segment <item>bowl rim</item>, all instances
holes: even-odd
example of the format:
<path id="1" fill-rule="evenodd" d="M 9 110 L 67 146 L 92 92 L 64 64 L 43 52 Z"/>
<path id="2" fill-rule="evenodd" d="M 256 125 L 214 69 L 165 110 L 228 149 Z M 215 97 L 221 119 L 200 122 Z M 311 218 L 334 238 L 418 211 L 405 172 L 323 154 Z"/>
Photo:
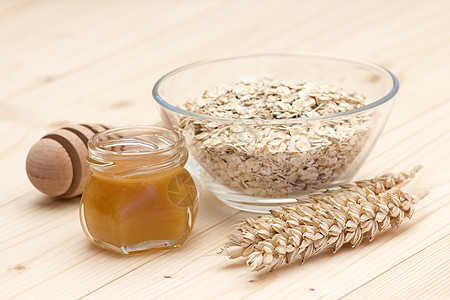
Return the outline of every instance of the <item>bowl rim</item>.
<path id="1" fill-rule="evenodd" d="M 219 122 L 235 122 L 237 121 L 247 123 L 259 124 L 263 123 L 278 124 L 295 123 L 307 120 L 324 119 L 329 119 L 356 114 L 379 106 L 387 102 L 395 96 L 399 89 L 399 82 L 396 76 L 389 70 L 383 66 L 362 60 L 326 54 L 312 53 L 291 54 L 279 53 L 264 53 L 262 54 L 248 55 L 209 60 L 203 60 L 182 66 L 167 73 L 159 79 L 154 85 L 152 91 L 152 95 L 156 102 L 163 107 L 169 110 L 179 114 L 200 119 Z M 327 115 L 310 117 L 301 117 L 290 119 L 259 119 L 237 118 L 220 117 L 196 113 L 182 109 L 167 102 L 163 98 L 159 93 L 159 88 L 166 80 L 175 75 L 186 70 L 208 64 L 226 61 L 239 60 L 243 60 L 251 58 L 262 58 L 265 57 L 303 57 L 318 58 L 338 61 L 360 65 L 376 70 L 384 72 L 392 79 L 392 88 L 386 95 L 364 106 L 354 109 L 342 112 Z"/>

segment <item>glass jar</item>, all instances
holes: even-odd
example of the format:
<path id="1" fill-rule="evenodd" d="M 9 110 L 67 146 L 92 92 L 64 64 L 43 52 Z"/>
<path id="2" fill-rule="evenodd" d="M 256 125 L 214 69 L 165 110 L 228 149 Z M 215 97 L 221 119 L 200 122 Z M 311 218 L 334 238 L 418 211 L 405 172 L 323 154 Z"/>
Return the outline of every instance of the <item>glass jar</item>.
<path id="1" fill-rule="evenodd" d="M 88 143 L 88 159 L 92 173 L 87 183 L 81 200 L 80 217 L 82 227 L 87 237 L 97 246 L 124 254 L 128 254 L 158 248 L 171 248 L 181 246 L 187 239 L 192 229 L 197 211 L 199 191 L 193 178 L 185 168 L 188 157 L 188 153 L 183 136 L 175 130 L 152 126 L 140 126 L 138 127 L 125 127 L 107 130 L 93 136 Z"/>

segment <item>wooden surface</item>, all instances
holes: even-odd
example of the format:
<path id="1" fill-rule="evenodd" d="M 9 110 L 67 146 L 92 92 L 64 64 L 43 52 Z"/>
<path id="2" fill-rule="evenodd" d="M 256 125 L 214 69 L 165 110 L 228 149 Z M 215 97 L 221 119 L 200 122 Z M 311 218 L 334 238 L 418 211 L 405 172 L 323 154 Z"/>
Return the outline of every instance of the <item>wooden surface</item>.
<path id="1" fill-rule="evenodd" d="M 0 9 L 0 189 L 0 298 L 36 299 L 157 298 L 255 298 L 432 299 L 449 298 L 449 233 L 450 147 L 449 142 L 450 84 L 450 1 L 358 1 L 354 0 L 310 1 L 207 1 L 195 0 L 177 1 L 155 0 L 100 1 L 0 0 Z M 159 77 L 176 67 L 199 60 L 266 52 L 321 52 L 367 60 L 386 66 L 399 77 L 401 85 L 396 104 L 381 138 L 357 177 L 366 178 L 387 171 L 401 171 L 421 162 L 425 167 L 412 184 L 411 191 L 428 189 L 431 193 L 418 206 L 413 218 L 404 222 L 399 229 L 391 230 L 356 249 L 347 247 L 334 254 L 327 252 L 314 256 L 303 265 L 293 264 L 271 273 L 251 273 L 243 263 L 216 254 L 231 226 L 248 214 L 226 207 L 206 190 L 202 197 L 198 219 L 191 237 L 181 249 L 153 252 L 126 257 L 100 250 L 89 244 L 81 230 L 78 217 L 79 198 L 62 200 L 46 197 L 33 188 L 26 177 L 25 160 L 28 150 L 42 135 L 61 126 L 73 123 L 100 123 L 113 125 L 150 124 L 160 119 L 150 94 L 152 86 Z"/>

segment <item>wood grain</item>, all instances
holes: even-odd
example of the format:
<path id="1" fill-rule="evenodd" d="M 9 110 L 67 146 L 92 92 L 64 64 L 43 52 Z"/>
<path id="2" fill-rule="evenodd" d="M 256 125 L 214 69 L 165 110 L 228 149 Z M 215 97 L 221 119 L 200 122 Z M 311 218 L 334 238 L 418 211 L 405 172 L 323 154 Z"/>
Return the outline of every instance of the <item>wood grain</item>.
<path id="1" fill-rule="evenodd" d="M 443 290 L 438 287 L 447 284 L 449 277 L 438 278 L 433 274 L 437 273 L 444 273 L 450 269 L 450 262 L 449 258 L 450 248 L 450 235 L 448 234 L 412 256 L 389 269 L 343 297 L 343 299 L 351 299 L 360 298 L 370 299 L 405 298 L 409 299 L 413 298 L 446 299 L 450 297 L 450 292 L 448 288 Z M 404 274 L 412 274 L 405 278 Z M 422 267 L 426 264 L 426 268 Z M 421 274 L 423 276 L 415 276 Z"/>
<path id="2" fill-rule="evenodd" d="M 257 3 L 249 0 L 179 1 L 102 1 L 7 0 L 0 3 L 0 134 L 4 137 L 0 146 L 0 299 L 61 298 L 164 298 L 171 297 L 193 299 L 225 298 L 386 299 L 390 298 L 417 299 L 449 298 L 448 279 L 450 160 L 449 86 L 450 38 L 448 34 L 450 2 L 445 0 L 425 1 L 373 1 L 339 0 L 325 1 L 264 0 Z M 357 177 L 365 178 L 388 171 L 399 171 L 420 163 L 425 166 L 409 188 L 411 192 L 427 189 L 431 192 L 418 206 L 415 215 L 398 229 L 389 231 L 355 249 L 345 248 L 335 254 L 328 252 L 312 257 L 302 266 L 292 264 L 271 273 L 250 273 L 247 266 L 216 254 L 231 226 L 249 214 L 225 207 L 206 189 L 201 200 L 198 218 L 192 236 L 182 248 L 169 251 L 158 251 L 124 257 L 92 247 L 82 233 L 78 218 L 79 198 L 59 200 L 43 196 L 29 183 L 25 170 L 26 154 L 36 140 L 52 130 L 74 123 L 102 123 L 116 126 L 153 123 L 159 120 L 157 107 L 151 98 L 151 86 L 160 76 L 177 67 L 199 60 L 265 52 L 318 52 L 364 59 L 386 66 L 400 78 L 400 88 L 393 111 L 384 132 Z"/>

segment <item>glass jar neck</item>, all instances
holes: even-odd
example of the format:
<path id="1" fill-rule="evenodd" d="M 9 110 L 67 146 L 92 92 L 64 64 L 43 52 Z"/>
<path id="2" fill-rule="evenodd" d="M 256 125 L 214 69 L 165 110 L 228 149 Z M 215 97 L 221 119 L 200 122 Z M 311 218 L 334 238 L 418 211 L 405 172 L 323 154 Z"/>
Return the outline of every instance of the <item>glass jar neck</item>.
<path id="1" fill-rule="evenodd" d="M 137 127 L 125 127 L 107 130 L 94 135 L 89 141 L 88 146 L 88 155 L 87 160 L 94 174 L 101 174 L 117 178 L 139 177 L 145 175 L 160 173 L 182 167 L 186 164 L 188 157 L 188 152 L 186 147 L 184 138 L 179 132 L 165 128 L 153 126 L 139 126 Z"/>

